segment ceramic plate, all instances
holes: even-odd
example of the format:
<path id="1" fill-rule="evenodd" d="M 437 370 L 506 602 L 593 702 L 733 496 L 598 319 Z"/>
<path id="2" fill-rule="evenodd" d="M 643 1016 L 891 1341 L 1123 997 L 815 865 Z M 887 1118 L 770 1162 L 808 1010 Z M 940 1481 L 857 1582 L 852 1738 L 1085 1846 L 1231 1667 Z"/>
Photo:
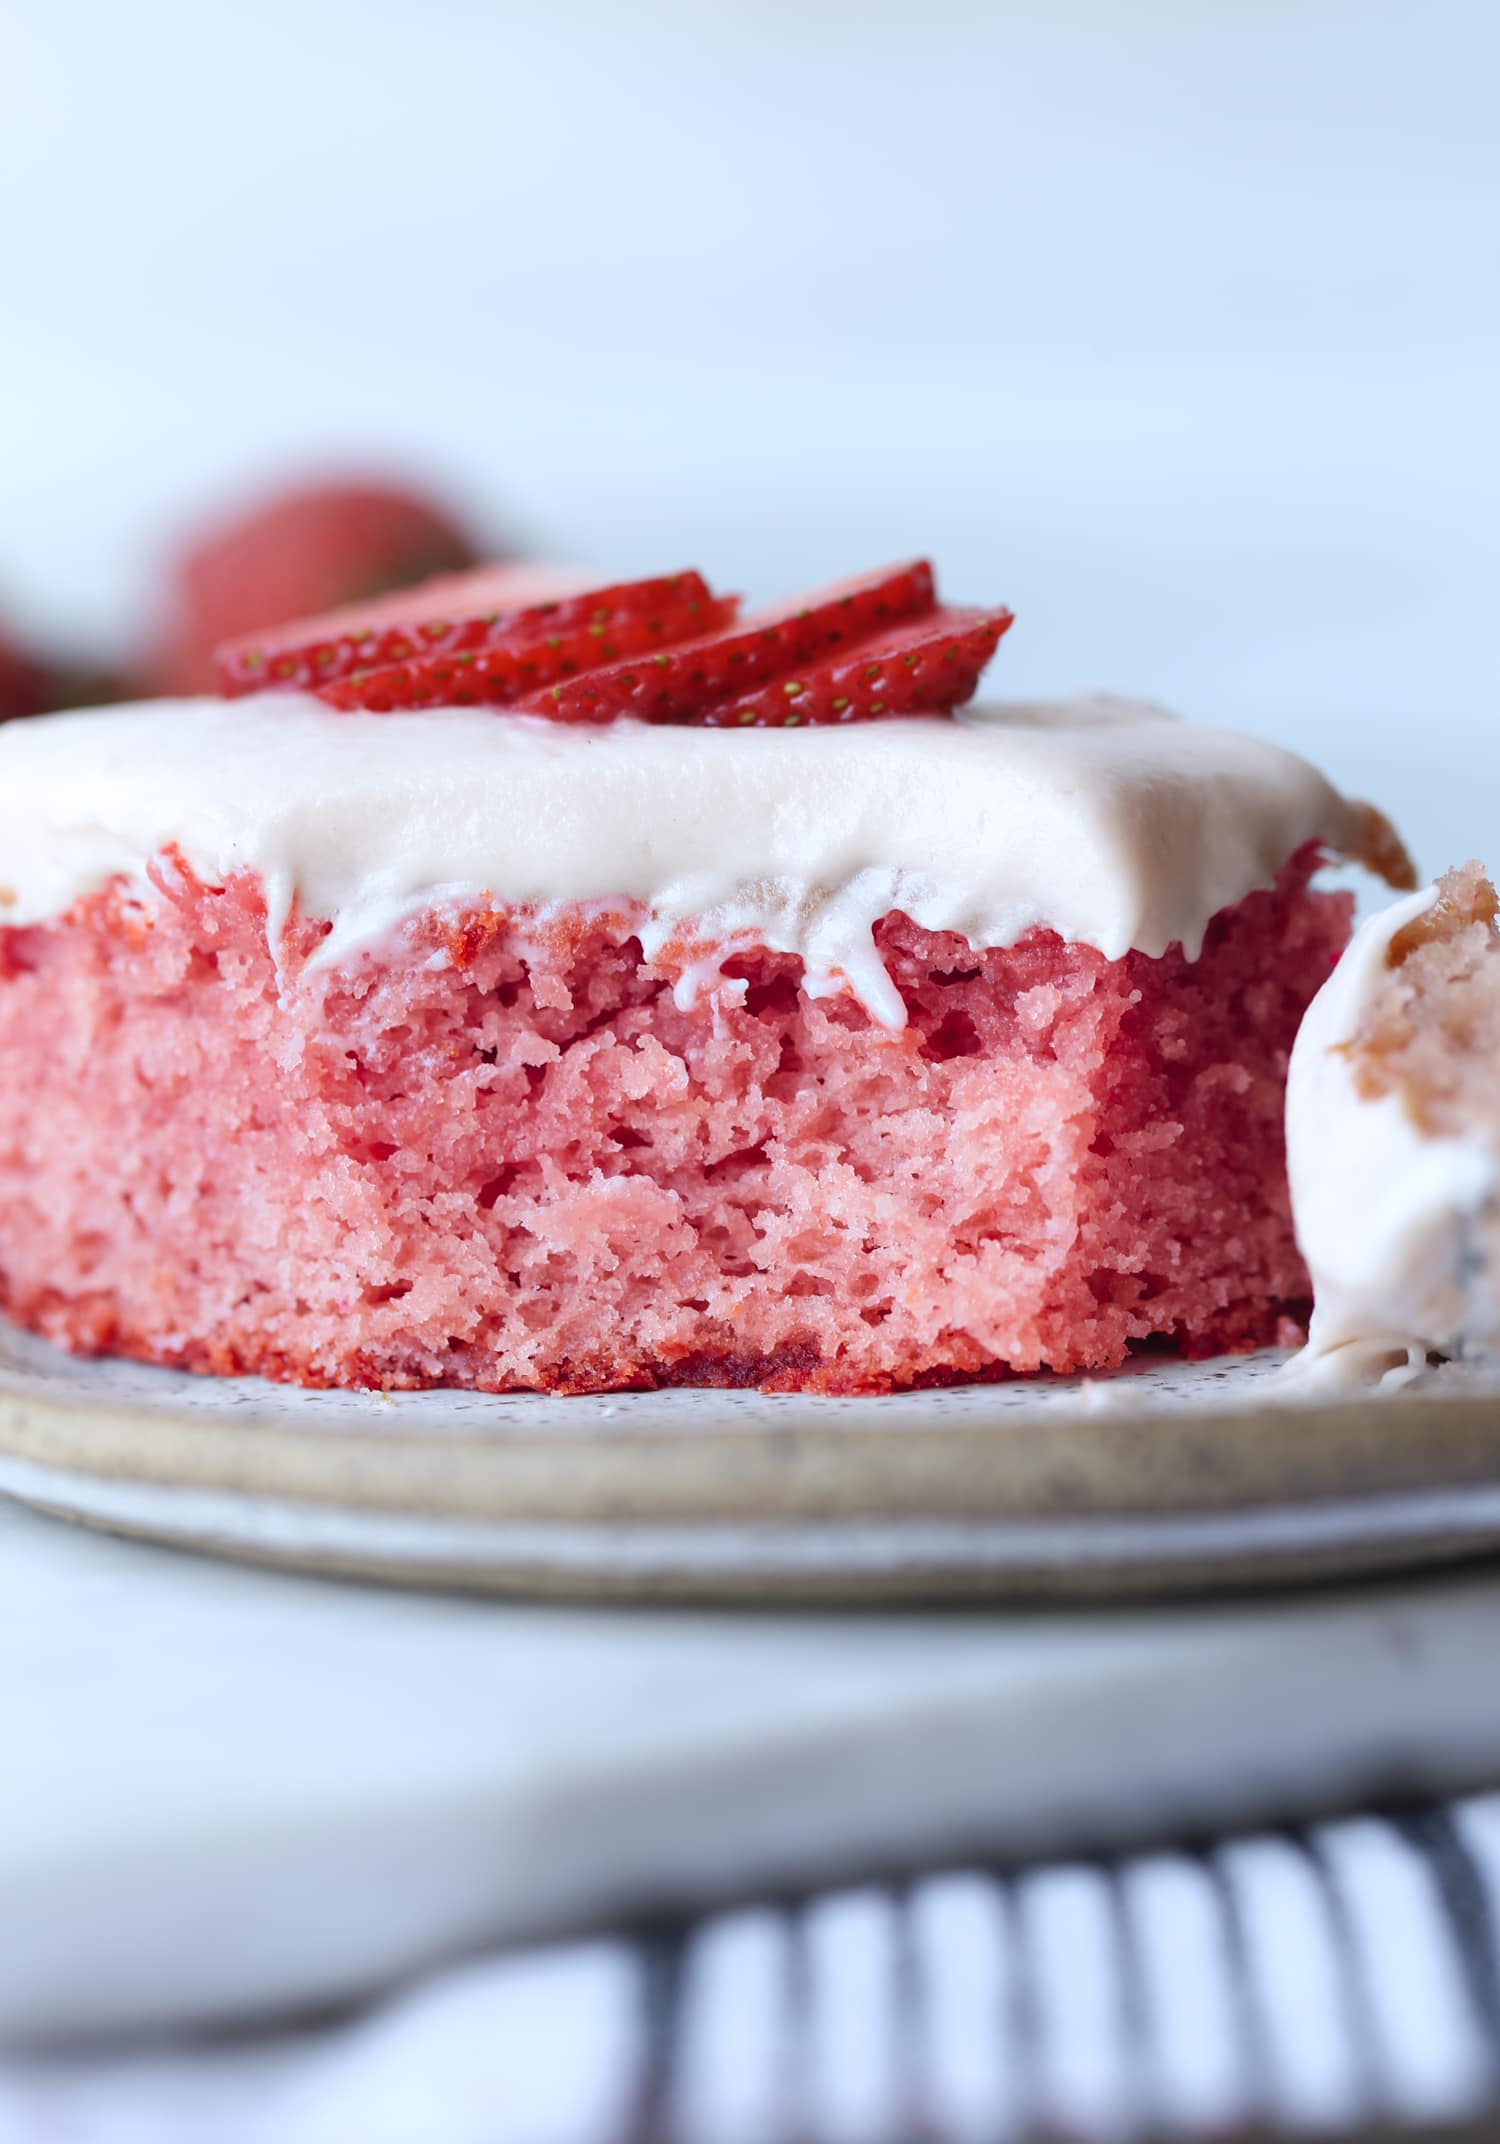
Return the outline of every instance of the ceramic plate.
<path id="1" fill-rule="evenodd" d="M 119 1362 L 77 1362 L 0 1322 L 0 1490 L 44 1509 L 112 1530 L 309 1568 L 517 1592 L 768 1599 L 1101 1595 L 1414 1567 L 1500 1549 L 1500 1370 L 1451 1366 L 1379 1397 L 1322 1392 L 1285 1373 L 1276 1353 L 1197 1364 L 1153 1360 L 1114 1378 L 1049 1379 L 856 1400 L 691 1391 L 567 1399 L 444 1392 L 388 1395 L 308 1393 L 251 1379 L 215 1381 Z"/>

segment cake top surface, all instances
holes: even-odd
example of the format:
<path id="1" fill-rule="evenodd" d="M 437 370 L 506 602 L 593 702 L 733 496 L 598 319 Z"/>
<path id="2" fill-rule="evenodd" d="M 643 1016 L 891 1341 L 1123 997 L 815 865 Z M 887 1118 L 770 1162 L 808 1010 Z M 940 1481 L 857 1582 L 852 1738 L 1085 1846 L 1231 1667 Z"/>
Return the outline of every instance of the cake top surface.
<path id="1" fill-rule="evenodd" d="M 1308 841 L 1381 864 L 1381 824 L 1293 753 L 1246 735 L 1183 723 L 1151 705 L 1098 696 L 801 731 L 666 728 L 625 720 L 588 728 L 464 707 L 378 715 L 342 712 L 290 691 L 242 701 L 174 700 L 48 717 L 0 729 L 0 925 L 44 921 L 117 876 L 142 884 L 150 859 L 173 844 L 208 883 L 249 868 L 264 880 L 273 932 L 293 906 L 333 923 L 319 959 L 341 959 L 432 902 L 489 899 L 511 908 L 583 902 L 633 905 L 649 952 L 676 938 L 710 946 L 753 939 L 804 958 L 810 988 L 850 985 L 878 1019 L 899 1027 L 902 1008 L 873 947 L 872 926 L 891 909 L 984 946 L 1008 944 L 1038 926 L 1117 958 L 1133 948 L 1157 956 L 1176 940 L 1195 955 L 1210 917 L 1271 880 Z"/>

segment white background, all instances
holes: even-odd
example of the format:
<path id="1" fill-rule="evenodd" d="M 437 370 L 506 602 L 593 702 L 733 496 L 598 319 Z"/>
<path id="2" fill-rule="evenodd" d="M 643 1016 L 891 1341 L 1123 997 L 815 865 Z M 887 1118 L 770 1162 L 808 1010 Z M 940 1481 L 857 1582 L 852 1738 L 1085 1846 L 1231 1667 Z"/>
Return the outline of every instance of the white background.
<path id="1" fill-rule="evenodd" d="M 1020 618 L 991 675 L 1005 693 L 1107 685 L 1294 739 L 1395 808 L 1429 866 L 1491 846 L 1500 749 L 1495 613 L 1500 563 L 1499 7 L 1494 0 L 1034 0 L 629 0 L 358 0 L 0 0 L 0 607 L 106 646 L 134 629 L 171 536 L 241 486 L 325 462 L 424 473 L 543 548 L 626 570 L 690 564 L 758 596 L 927 548 L 958 598 L 1009 600 Z"/>

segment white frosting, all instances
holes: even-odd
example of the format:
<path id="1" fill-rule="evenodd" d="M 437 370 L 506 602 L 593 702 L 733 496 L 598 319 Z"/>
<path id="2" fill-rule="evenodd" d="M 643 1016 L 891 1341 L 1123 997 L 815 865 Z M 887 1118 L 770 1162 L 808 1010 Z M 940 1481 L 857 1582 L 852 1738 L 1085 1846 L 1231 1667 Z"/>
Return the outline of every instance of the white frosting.
<path id="1" fill-rule="evenodd" d="M 1288 1168 L 1297 1238 L 1313 1282 L 1315 1306 L 1302 1367 L 1357 1381 L 1423 1363 L 1428 1351 L 1452 1352 L 1463 1336 L 1469 1306 L 1465 1272 L 1472 1225 L 1496 1189 L 1496 1161 L 1478 1142 L 1423 1134 L 1397 1091 L 1371 1099 L 1359 1094 L 1345 1045 L 1390 977 L 1386 956 L 1394 934 L 1431 904 L 1436 890 L 1429 888 L 1392 905 L 1363 924 L 1303 1020 L 1291 1057 L 1286 1110 Z"/>
<path id="2" fill-rule="evenodd" d="M 244 699 L 157 702 L 18 722 L 0 729 L 0 923 L 51 918 L 119 873 L 139 884 L 151 857 L 173 843 L 207 882 L 249 866 L 263 878 L 275 931 L 292 903 L 334 925 L 318 957 L 329 962 L 374 942 L 422 906 L 492 897 L 505 904 L 638 903 L 648 953 L 676 935 L 759 941 L 803 958 L 810 992 L 851 986 L 878 1020 L 899 1028 L 904 1009 L 873 948 L 872 926 L 891 909 L 984 946 L 1006 945 L 1038 925 L 1118 959 L 1131 947 L 1156 956 L 1177 940 L 1194 956 L 1211 916 L 1271 880 L 1295 849 L 1313 838 L 1347 850 L 1358 838 L 1353 810 L 1307 762 L 1262 740 L 1180 723 L 1156 708 L 1101 698 L 828 728 L 734 731 L 618 723 L 595 729 L 462 708 L 383 716 L 333 713 L 312 697 L 287 693 Z"/>

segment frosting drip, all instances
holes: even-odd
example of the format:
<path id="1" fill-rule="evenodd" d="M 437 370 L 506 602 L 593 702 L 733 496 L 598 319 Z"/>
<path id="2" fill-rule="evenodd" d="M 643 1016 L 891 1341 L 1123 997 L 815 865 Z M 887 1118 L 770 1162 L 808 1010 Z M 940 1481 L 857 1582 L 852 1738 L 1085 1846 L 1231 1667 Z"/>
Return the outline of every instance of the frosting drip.
<path id="1" fill-rule="evenodd" d="M 1271 881 L 1292 853 L 1311 839 L 1351 854 L 1362 844 L 1360 814 L 1300 757 L 1250 736 L 1184 724 L 1152 706 L 1100 697 L 829 728 L 737 732 L 619 722 L 596 729 L 463 708 L 377 716 L 335 713 L 310 696 L 284 693 L 235 702 L 179 700 L 53 716 L 0 729 L 0 924 L 52 918 L 117 875 L 141 884 L 150 859 L 172 843 L 208 883 L 247 867 L 261 875 L 275 932 L 293 904 L 333 924 L 318 959 L 333 962 L 377 941 L 418 908 L 490 898 L 507 906 L 626 901 L 639 909 L 648 954 L 673 940 L 755 940 L 803 958 L 810 991 L 851 987 L 877 1020 L 899 1028 L 905 1014 L 874 947 L 873 925 L 896 908 L 927 929 L 957 931 L 978 947 L 1006 945 L 1038 926 L 1117 958 L 1133 948 L 1157 956 L 1176 940 L 1195 956 L 1211 916 Z"/>

